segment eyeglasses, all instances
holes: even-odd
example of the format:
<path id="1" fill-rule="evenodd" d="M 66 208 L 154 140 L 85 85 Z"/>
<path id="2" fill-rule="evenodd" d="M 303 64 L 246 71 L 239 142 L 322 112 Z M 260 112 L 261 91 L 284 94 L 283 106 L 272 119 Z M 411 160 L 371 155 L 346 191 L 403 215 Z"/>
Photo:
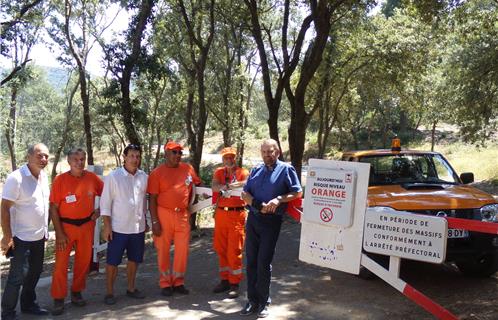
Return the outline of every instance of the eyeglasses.
<path id="1" fill-rule="evenodd" d="M 172 154 L 177 155 L 183 155 L 183 151 L 179 150 L 171 150 Z"/>

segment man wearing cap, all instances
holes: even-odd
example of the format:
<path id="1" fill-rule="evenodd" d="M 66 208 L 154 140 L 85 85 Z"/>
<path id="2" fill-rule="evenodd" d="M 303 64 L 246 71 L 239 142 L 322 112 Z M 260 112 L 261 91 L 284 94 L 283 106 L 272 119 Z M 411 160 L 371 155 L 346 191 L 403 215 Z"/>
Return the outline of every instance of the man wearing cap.
<path id="1" fill-rule="evenodd" d="M 2 192 L 1 213 L 1 225 L 2 229 L 1 250 L 7 257 L 11 257 L 9 272 L 1 302 L 1 319 L 16 319 L 16 306 L 19 299 L 19 291 L 21 291 L 20 303 L 22 312 L 37 315 L 47 315 L 48 311 L 40 307 L 36 302 L 36 294 L 35 289 L 43 268 L 45 239 L 48 238 L 48 207 L 49 187 L 47 177 L 43 170 L 48 162 L 49 152 L 47 147 L 43 144 L 37 144 L 28 148 L 28 163 L 8 175 Z"/>
<path id="2" fill-rule="evenodd" d="M 249 174 L 248 170 L 236 166 L 236 149 L 229 147 L 225 147 L 221 151 L 223 166 L 216 169 L 213 175 L 212 184 L 213 195 L 218 195 L 216 202 L 214 236 L 213 243 L 219 259 L 219 273 L 221 281 L 213 290 L 214 294 L 228 291 L 228 298 L 236 298 L 239 294 L 239 284 L 242 279 L 242 252 L 244 245 L 245 233 L 244 228 L 247 215 L 245 208 L 245 202 L 238 196 L 231 196 L 232 190 L 243 186 Z"/>
<path id="3" fill-rule="evenodd" d="M 108 241 L 107 253 L 106 278 L 107 293 L 103 301 L 109 305 L 115 304 L 114 285 L 123 254 L 126 249 L 127 256 L 127 288 L 126 295 L 131 298 L 140 299 L 146 298 L 144 293 L 135 288 L 135 282 L 138 265 L 143 261 L 145 240 L 146 220 L 145 214 L 147 210 L 146 201 L 147 174 L 139 169 L 141 158 L 141 147 L 132 143 L 125 147 L 123 154 L 124 166 L 114 170 L 106 177 L 103 192 L 100 201 L 100 212 L 104 221 L 103 236 L 104 240 Z"/>
<path id="4" fill-rule="evenodd" d="M 191 165 L 181 162 L 183 147 L 176 142 L 170 141 L 164 146 L 165 156 L 165 162 L 150 173 L 147 190 L 150 195 L 149 204 L 154 242 L 157 252 L 158 265 L 160 274 L 159 283 L 162 295 L 170 296 L 175 292 L 181 294 L 188 294 L 189 292 L 184 285 L 184 278 L 187 267 L 190 235 L 189 212 L 188 208 L 190 200 L 193 195 L 193 184 L 197 185 L 201 182 Z M 170 263 L 170 251 L 171 241 L 175 245 L 173 266 Z"/>
<path id="5" fill-rule="evenodd" d="M 85 170 L 86 158 L 86 152 L 80 148 L 69 150 L 67 158 L 70 167 L 69 171 L 59 175 L 54 180 L 50 197 L 50 216 L 55 229 L 56 237 L 55 265 L 52 278 L 51 293 L 54 300 L 53 315 L 61 315 L 64 310 L 64 300 L 67 294 L 67 278 L 70 253 L 75 248 L 73 271 L 73 279 L 71 289 L 71 301 L 74 306 L 87 305 L 80 292 L 86 288 L 86 279 L 90 266 L 92 250 L 95 222 L 99 215 L 99 210 L 95 208 L 95 198 L 101 195 L 103 188 L 103 182 L 98 176 L 91 172 Z"/>
<path id="6" fill-rule="evenodd" d="M 302 189 L 294 167 L 279 160 L 280 151 L 277 141 L 268 138 L 261 143 L 261 154 L 264 163 L 256 167 L 252 170 L 242 193 L 242 197 L 249 206 L 249 213 L 246 224 L 247 296 L 249 301 L 241 311 L 240 315 L 250 315 L 257 312 L 259 317 L 263 318 L 269 315 L 267 307 L 271 301 L 270 297 L 271 265 L 282 222 L 282 216 L 287 208 L 287 203 L 301 196 Z"/>

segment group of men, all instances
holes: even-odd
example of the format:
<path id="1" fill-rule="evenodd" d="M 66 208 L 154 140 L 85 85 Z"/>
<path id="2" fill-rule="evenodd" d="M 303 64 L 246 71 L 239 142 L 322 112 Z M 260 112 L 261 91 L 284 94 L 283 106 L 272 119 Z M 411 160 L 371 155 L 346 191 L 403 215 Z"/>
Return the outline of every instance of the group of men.
<path id="1" fill-rule="evenodd" d="M 70 253 L 75 250 L 70 300 L 74 306 L 85 306 L 86 302 L 81 293 L 84 289 L 91 259 L 95 221 L 101 214 L 104 225 L 102 235 L 108 243 L 107 251 L 105 304 L 115 304 L 114 285 L 124 251 L 127 255 L 127 297 L 143 299 L 146 295 L 135 286 L 138 265 L 143 261 L 146 231 L 152 230 L 159 272 L 159 285 L 162 295 L 190 294 L 184 283 L 188 257 L 190 236 L 189 207 L 195 195 L 193 186 L 202 183 L 193 168 L 182 160 L 183 146 L 170 140 L 164 147 L 165 162 L 148 175 L 139 169 L 142 151 L 139 145 L 129 144 L 123 151 L 123 166 L 114 170 L 102 181 L 97 175 L 85 170 L 86 154 L 83 149 L 72 149 L 67 157 L 70 170 L 55 177 L 50 191 L 47 177 L 43 170 L 48 163 L 49 151 L 45 145 L 38 144 L 28 148 L 28 163 L 8 176 L 2 193 L 1 220 L 3 235 L 1 242 L 1 251 L 12 256 L 9 274 L 2 298 L 2 319 L 15 319 L 17 300 L 22 286 L 20 302 L 21 312 L 36 315 L 47 315 L 48 311 L 37 304 L 35 288 L 43 268 L 44 243 L 48 236 L 49 216 L 54 226 L 56 240 L 55 265 L 52 278 L 51 293 L 54 300 L 52 315 L 61 315 L 64 311 L 64 302 L 67 295 L 67 275 Z M 250 172 L 236 165 L 236 150 L 228 146 L 221 151 L 223 165 L 214 172 L 212 182 L 213 195 L 217 194 L 213 246 L 218 256 L 220 282 L 213 288 L 214 293 L 226 293 L 230 299 L 239 296 L 239 285 L 243 276 L 242 253 L 245 245 L 248 302 L 239 314 L 246 315 L 257 313 L 258 317 L 267 317 L 270 301 L 271 264 L 287 203 L 301 196 L 301 187 L 296 172 L 292 166 L 279 160 L 280 150 L 275 140 L 267 139 L 261 145 L 262 165 L 256 167 Z M 243 187 L 240 197 L 231 194 L 233 190 Z M 172 242 L 174 246 L 173 264 L 169 259 Z M 146 212 L 150 211 L 150 227 L 146 218 Z M 147 210 L 147 193 L 149 206 Z"/>

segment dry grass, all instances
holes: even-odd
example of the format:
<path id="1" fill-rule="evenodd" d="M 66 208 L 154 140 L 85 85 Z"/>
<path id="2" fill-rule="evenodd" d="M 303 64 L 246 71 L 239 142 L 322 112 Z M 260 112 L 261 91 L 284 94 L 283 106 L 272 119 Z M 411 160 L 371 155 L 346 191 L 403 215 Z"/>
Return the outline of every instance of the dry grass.
<path id="1" fill-rule="evenodd" d="M 498 185 L 498 143 L 491 143 L 485 148 L 479 148 L 475 146 L 458 142 L 456 143 L 436 145 L 435 151 L 442 153 L 446 157 L 458 174 L 465 172 L 473 172 L 476 181 L 489 181 Z M 430 144 L 422 144 L 424 145 L 412 146 L 411 147 L 422 150 L 430 150 Z"/>

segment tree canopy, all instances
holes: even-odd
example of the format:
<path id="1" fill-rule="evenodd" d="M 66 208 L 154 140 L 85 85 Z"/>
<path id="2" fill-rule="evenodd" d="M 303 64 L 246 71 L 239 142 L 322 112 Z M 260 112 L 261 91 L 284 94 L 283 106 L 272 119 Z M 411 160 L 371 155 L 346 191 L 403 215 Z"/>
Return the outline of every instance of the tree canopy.
<path id="1" fill-rule="evenodd" d="M 149 171 L 160 163 L 160 146 L 170 139 L 180 140 L 187 144 L 194 167 L 199 170 L 207 137 L 218 136 L 218 147 L 236 145 L 242 156 L 248 136 L 259 138 L 272 137 L 290 150 L 282 154 L 299 170 L 309 157 L 322 157 L 347 148 L 386 147 L 392 135 L 400 135 L 406 140 L 417 139 L 419 130 L 425 126 L 434 132 L 443 122 L 459 126 L 462 139 L 480 144 L 495 138 L 498 120 L 498 0 L 440 1 L 395 0 L 383 2 L 380 10 L 376 1 L 364 0 L 331 1 L 253 0 L 190 1 L 174 0 L 93 1 L 89 0 L 42 1 L 15 1 L 2 6 L 1 53 L 7 63 L 1 70 L 0 111 L 4 133 L 0 139 L 2 152 L 9 153 L 13 168 L 19 162 L 23 146 L 41 140 L 61 152 L 73 145 L 83 144 L 90 150 L 105 150 L 114 155 L 118 166 L 123 146 L 130 142 L 144 146 L 144 168 Z M 64 53 L 59 57 L 67 73 L 66 81 L 54 87 L 47 82 L 43 70 L 32 65 L 32 45 L 49 41 Z M 103 34 L 114 22 L 108 7 L 118 7 L 129 18 L 125 29 L 108 38 Z M 91 73 L 86 66 L 98 46 L 104 53 L 100 62 L 104 71 L 98 75 Z"/>

